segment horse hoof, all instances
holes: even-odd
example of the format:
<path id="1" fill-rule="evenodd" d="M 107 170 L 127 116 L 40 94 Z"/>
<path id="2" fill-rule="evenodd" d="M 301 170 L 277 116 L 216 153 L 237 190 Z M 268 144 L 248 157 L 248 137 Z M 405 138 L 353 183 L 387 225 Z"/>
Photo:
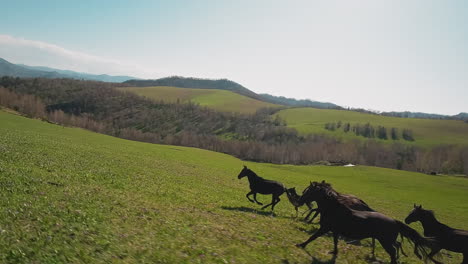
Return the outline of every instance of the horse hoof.
<path id="1" fill-rule="evenodd" d="M 305 247 L 305 245 L 303 244 L 297 244 L 294 246 L 304 249 Z"/>
<path id="2" fill-rule="evenodd" d="M 329 251 L 328 253 L 333 255 L 337 255 L 339 253 L 336 251 Z"/>

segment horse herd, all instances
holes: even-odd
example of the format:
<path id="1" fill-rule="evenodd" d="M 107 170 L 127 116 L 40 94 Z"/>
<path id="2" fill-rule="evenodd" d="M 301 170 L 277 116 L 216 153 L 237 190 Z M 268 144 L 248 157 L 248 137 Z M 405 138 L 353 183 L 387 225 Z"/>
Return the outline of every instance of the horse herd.
<path id="1" fill-rule="evenodd" d="M 404 223 L 376 211 L 369 207 L 364 201 L 353 195 L 338 193 L 328 182 L 311 182 L 301 195 L 297 194 L 294 188 L 287 189 L 281 182 L 264 179 L 245 166 L 239 174 L 238 179 L 248 177 L 250 188 L 250 192 L 245 196 L 253 203 L 264 205 L 255 198 L 257 194 L 272 194 L 272 202 L 262 207 L 264 209 L 270 206 L 272 211 L 280 201 L 280 197 L 283 193 L 287 194 L 289 200 L 295 208 L 297 217 L 299 207 L 306 205 L 309 209 L 306 221 L 315 211 L 315 215 L 308 221 L 311 222 L 320 213 L 320 228 L 305 242 L 295 245 L 304 249 L 308 244 L 326 233 L 332 232 L 334 243 L 334 249 L 332 253 L 336 256 L 338 252 L 338 240 L 340 236 L 350 239 L 357 240 L 372 238 L 372 253 L 374 257 L 375 247 L 375 240 L 378 240 L 391 259 L 391 264 L 396 264 L 400 252 L 406 256 L 401 245 L 404 237 L 414 244 L 414 253 L 419 259 L 430 260 L 437 264 L 442 263 L 434 259 L 441 249 L 457 252 L 463 254 L 463 264 L 468 264 L 468 231 L 451 228 L 439 222 L 432 211 L 423 209 L 421 205 L 414 205 Z M 421 222 L 424 229 L 424 236 L 421 236 L 418 232 L 407 225 L 417 221 Z M 313 209 L 312 202 L 317 203 L 317 208 Z M 398 236 L 401 236 L 401 242 L 397 241 Z"/>

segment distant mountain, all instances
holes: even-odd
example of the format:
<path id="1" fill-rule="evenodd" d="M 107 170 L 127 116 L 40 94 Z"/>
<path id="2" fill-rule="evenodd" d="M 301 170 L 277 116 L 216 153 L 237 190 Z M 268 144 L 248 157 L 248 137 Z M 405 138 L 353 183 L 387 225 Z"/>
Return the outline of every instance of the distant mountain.
<path id="1" fill-rule="evenodd" d="M 124 82 L 126 84 L 139 87 L 158 86 L 170 86 L 184 88 L 214 89 L 231 91 L 260 101 L 288 106 L 301 106 L 306 107 L 343 109 L 339 106 L 331 103 L 325 103 L 308 100 L 299 100 L 282 97 L 279 97 L 266 94 L 258 94 L 235 82 L 227 79 L 211 79 L 191 78 L 176 76 L 175 76 L 152 80 L 131 80 Z"/>
<path id="2" fill-rule="evenodd" d="M 342 107 L 332 103 L 324 102 L 313 101 L 308 99 L 300 99 L 288 98 L 281 96 L 275 96 L 268 94 L 259 94 L 263 99 L 265 101 L 272 103 L 290 106 L 305 107 L 321 108 L 326 109 L 343 109 Z"/>
<path id="3" fill-rule="evenodd" d="M 56 69 L 42 66 L 31 66 L 19 64 L 15 64 L 11 63 L 4 59 L 0 58 L 0 76 L 7 76 L 27 78 L 64 78 L 86 80 L 91 80 L 107 82 L 122 82 L 131 79 L 135 79 L 135 77 L 125 76 L 112 76 L 104 74 L 100 75 L 96 75 L 92 74 L 75 72 L 73 71 Z"/>

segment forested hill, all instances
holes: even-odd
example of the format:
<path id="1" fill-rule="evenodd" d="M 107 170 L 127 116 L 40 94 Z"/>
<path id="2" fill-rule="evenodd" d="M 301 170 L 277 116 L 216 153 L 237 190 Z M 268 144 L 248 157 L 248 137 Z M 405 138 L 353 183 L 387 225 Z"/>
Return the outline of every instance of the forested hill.
<path id="1" fill-rule="evenodd" d="M 329 109 L 329 108 L 336 109 L 343 109 L 336 104 L 320 102 L 309 100 L 299 100 L 288 98 L 275 96 L 267 94 L 258 94 L 235 82 L 227 79 L 206 79 L 175 76 L 152 80 L 128 80 L 123 83 L 132 86 L 142 87 L 159 86 L 169 86 L 183 88 L 213 89 L 226 90 L 234 92 L 251 98 L 265 102 L 270 103 L 288 106 L 294 106 L 311 107 Z"/>
<path id="2" fill-rule="evenodd" d="M 311 107 L 315 108 L 332 109 L 344 109 L 340 106 L 332 103 L 324 102 L 313 101 L 308 99 L 301 99 L 287 98 L 283 96 L 275 96 L 268 94 L 260 94 L 258 95 L 262 97 L 262 100 L 272 103 L 283 105 L 301 107 Z"/>
<path id="3" fill-rule="evenodd" d="M 254 92 L 235 82 L 227 79 L 206 79 L 187 77 L 173 76 L 164 78 L 152 80 L 128 80 L 123 83 L 133 86 L 141 87 L 158 86 L 170 86 L 184 88 L 216 89 L 232 91 L 233 92 L 256 99 L 261 100 L 260 96 Z"/>

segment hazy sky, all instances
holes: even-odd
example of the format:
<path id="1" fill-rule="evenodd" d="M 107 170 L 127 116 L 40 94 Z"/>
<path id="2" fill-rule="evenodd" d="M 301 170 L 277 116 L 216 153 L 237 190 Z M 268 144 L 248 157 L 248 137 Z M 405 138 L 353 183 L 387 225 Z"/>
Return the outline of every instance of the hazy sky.
<path id="1" fill-rule="evenodd" d="M 194 0 L 190 1 L 103 1 L 16 1 L 1 1 L 2 13 L 0 17 L 0 56 L 12 62 L 53 67 L 86 72 L 128 75 L 145 78 L 158 78 L 170 75 L 177 75 L 208 78 L 229 78 L 258 93 L 264 93 L 331 102 L 341 105 L 377 110 L 416 111 L 447 114 L 468 113 L 468 1 L 430 0 L 419 1 L 401 0 L 336 1 L 332 0 L 314 1 L 251 1 Z"/>

